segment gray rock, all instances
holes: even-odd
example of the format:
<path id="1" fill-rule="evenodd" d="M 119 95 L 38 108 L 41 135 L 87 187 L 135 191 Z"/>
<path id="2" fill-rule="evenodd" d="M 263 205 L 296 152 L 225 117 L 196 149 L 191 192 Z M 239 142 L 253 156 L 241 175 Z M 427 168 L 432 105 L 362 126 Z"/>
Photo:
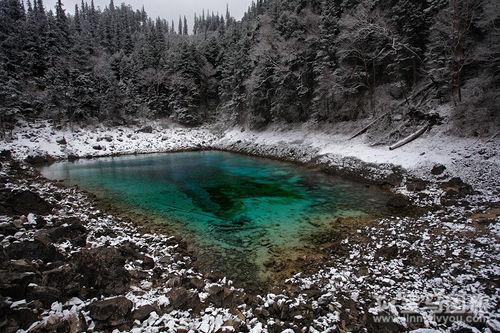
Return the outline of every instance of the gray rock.
<path id="1" fill-rule="evenodd" d="M 434 175 L 439 175 L 443 173 L 446 169 L 446 167 L 445 166 L 441 164 L 438 164 L 432 167 L 431 173 Z"/>
<path id="2" fill-rule="evenodd" d="M 150 305 L 144 305 L 134 310 L 132 314 L 132 319 L 134 320 L 138 320 L 142 322 L 144 320 L 148 318 L 151 313 L 157 311 L 157 310 L 154 306 Z"/>
<path id="3" fill-rule="evenodd" d="M 152 133 L 153 131 L 153 130 L 152 126 L 148 126 L 150 125 L 146 126 L 136 131 L 136 132 L 141 133 Z"/>
<path id="4" fill-rule="evenodd" d="M 56 143 L 60 144 L 61 145 L 66 145 L 67 143 L 66 139 L 63 136 L 62 138 L 58 138 L 56 139 Z"/>

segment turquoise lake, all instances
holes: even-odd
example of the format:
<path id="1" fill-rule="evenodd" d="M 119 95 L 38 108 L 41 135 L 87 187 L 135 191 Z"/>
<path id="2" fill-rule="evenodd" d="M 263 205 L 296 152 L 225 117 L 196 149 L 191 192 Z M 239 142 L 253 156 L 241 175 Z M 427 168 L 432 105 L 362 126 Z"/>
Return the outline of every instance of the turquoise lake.
<path id="1" fill-rule="evenodd" d="M 42 168 L 42 174 L 49 179 L 62 180 L 71 185 L 77 185 L 103 198 L 112 200 L 118 204 L 159 218 L 181 230 L 202 246 L 207 247 L 206 255 L 216 271 L 234 273 L 234 278 L 244 275 L 250 278 L 265 270 L 264 263 L 280 250 L 309 246 L 311 236 L 332 224 L 337 217 L 346 217 L 384 214 L 389 196 L 384 192 L 367 186 L 287 163 L 219 151 L 203 151 L 129 156 L 61 162 Z"/>

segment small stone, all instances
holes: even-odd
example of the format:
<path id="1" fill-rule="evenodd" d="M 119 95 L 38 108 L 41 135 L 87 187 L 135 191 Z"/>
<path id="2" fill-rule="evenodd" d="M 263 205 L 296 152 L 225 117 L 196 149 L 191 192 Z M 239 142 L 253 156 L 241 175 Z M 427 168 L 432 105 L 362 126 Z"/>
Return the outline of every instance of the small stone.
<path id="1" fill-rule="evenodd" d="M 153 131 L 153 130 L 152 126 L 146 126 L 140 129 L 136 131 L 138 132 L 143 133 L 152 133 Z"/>
<path id="2" fill-rule="evenodd" d="M 190 279 L 190 285 L 199 290 L 202 290 L 205 286 L 205 284 L 203 280 L 199 278 L 194 277 Z"/>
<path id="3" fill-rule="evenodd" d="M 443 173 L 446 169 L 446 167 L 445 166 L 441 164 L 437 164 L 432 168 L 431 173 L 434 175 L 439 175 Z"/>
<path id="4" fill-rule="evenodd" d="M 66 139 L 63 137 L 59 138 L 57 138 L 56 140 L 56 144 L 57 143 L 61 145 L 66 145 L 67 143 Z"/>
<path id="5" fill-rule="evenodd" d="M 22 220 L 20 219 L 15 219 L 12 224 L 18 229 L 19 229 L 23 228 L 23 224 L 24 224 Z"/>
<path id="6" fill-rule="evenodd" d="M 425 181 L 418 179 L 413 179 L 415 180 L 411 180 L 407 181 L 406 187 L 408 191 L 419 192 L 424 190 L 427 188 L 427 184 Z"/>
<path id="7" fill-rule="evenodd" d="M 148 256 L 144 256 L 142 259 L 142 265 L 141 263 L 142 268 L 147 269 L 153 269 L 155 265 L 154 259 L 153 258 Z"/>
<path id="8" fill-rule="evenodd" d="M 166 287 L 172 288 L 181 286 L 182 285 L 182 281 L 180 277 L 176 276 L 171 278 L 166 282 Z"/>
<path id="9" fill-rule="evenodd" d="M 177 328 L 177 333 L 188 333 L 189 331 L 189 329 L 187 327 L 181 326 Z"/>

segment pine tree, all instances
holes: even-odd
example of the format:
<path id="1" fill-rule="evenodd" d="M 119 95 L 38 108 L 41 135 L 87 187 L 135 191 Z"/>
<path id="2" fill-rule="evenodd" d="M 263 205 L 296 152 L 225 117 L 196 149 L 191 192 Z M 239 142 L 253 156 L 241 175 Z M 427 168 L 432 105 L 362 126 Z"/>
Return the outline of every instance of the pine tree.
<path id="1" fill-rule="evenodd" d="M 229 5 L 227 4 L 226 3 L 226 8 L 225 21 L 227 26 L 231 25 L 232 21 L 229 9 Z"/>
<path id="2" fill-rule="evenodd" d="M 75 4 L 75 11 L 74 18 L 73 20 L 75 29 L 77 33 L 81 33 L 81 26 L 80 13 L 78 5 Z"/>
<path id="3" fill-rule="evenodd" d="M 53 33 L 57 34 L 57 38 L 56 36 L 59 52 L 64 52 L 69 46 L 69 25 L 68 20 L 63 7 L 62 0 L 57 0 L 56 7 L 56 14 L 55 18 L 56 22 L 56 31 Z"/>
<path id="4" fill-rule="evenodd" d="M 188 35 L 188 25 L 187 21 L 186 16 L 184 16 L 183 23 L 183 35 Z"/>

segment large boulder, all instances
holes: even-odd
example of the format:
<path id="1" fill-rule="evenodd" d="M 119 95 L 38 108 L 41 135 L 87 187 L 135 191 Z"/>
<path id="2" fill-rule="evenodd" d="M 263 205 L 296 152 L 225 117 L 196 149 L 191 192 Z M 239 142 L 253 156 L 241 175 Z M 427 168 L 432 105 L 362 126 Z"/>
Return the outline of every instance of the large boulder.
<path id="1" fill-rule="evenodd" d="M 123 329 L 129 329 L 131 325 L 131 311 L 134 304 L 124 296 L 94 302 L 89 305 L 90 316 L 96 323 L 96 328 L 101 329 L 110 329 L 114 328 Z"/>
<path id="2" fill-rule="evenodd" d="M 125 269 L 126 257 L 122 255 L 118 249 L 102 247 L 101 248 L 85 249 L 75 254 L 65 263 L 56 263 L 42 274 L 42 284 L 60 290 L 63 297 L 69 297 L 76 296 L 82 298 L 88 298 L 103 296 L 112 296 L 124 293 L 128 291 L 130 286 L 131 276 L 129 272 Z"/>
<path id="3" fill-rule="evenodd" d="M 18 232 L 19 230 L 18 226 L 14 223 L 4 222 L 5 223 L 0 223 L 0 234 L 4 235 L 5 236 L 11 236 Z"/>
<path id="4" fill-rule="evenodd" d="M 51 304 L 57 301 L 61 301 L 61 293 L 58 289 L 51 287 L 41 286 L 35 285 L 31 285 L 27 287 L 26 296 L 26 300 L 29 301 L 37 300 L 41 302 L 46 308 L 50 308 Z"/>
<path id="5" fill-rule="evenodd" d="M 171 310 L 187 310 L 192 309 L 195 313 L 200 311 L 201 302 L 199 298 L 198 293 L 190 291 L 182 287 L 177 288 L 172 288 L 167 294 L 170 301 L 170 306 Z"/>
<path id="6" fill-rule="evenodd" d="M 65 264 L 61 263 L 58 267 L 55 267 L 45 271 L 42 274 L 42 285 L 55 288 L 61 292 L 64 297 L 79 296 L 82 292 L 81 281 L 81 277 L 76 271 L 75 267 L 70 264 Z"/>
<path id="7" fill-rule="evenodd" d="M 61 332 L 74 333 L 85 332 L 89 331 L 86 323 L 85 318 L 82 313 L 78 314 L 73 312 L 68 315 L 64 315 L 54 314 L 50 315 L 47 319 L 40 322 L 28 330 L 33 333 Z"/>
<path id="8" fill-rule="evenodd" d="M 36 240 L 32 241 L 24 240 L 26 241 L 12 243 L 12 244 L 5 248 L 5 253 L 7 258 L 14 259 L 41 260 L 46 263 L 61 260 L 64 258 L 52 244 L 41 242 Z"/>
<path id="9" fill-rule="evenodd" d="M 449 195 L 458 196 L 456 197 L 461 197 L 475 193 L 472 187 L 472 186 L 464 182 L 461 178 L 457 177 L 453 178 L 452 178 L 448 181 L 441 184 L 441 188 Z"/>
<path id="10" fill-rule="evenodd" d="M 428 184 L 429 183 L 425 181 L 420 179 L 409 179 L 408 181 L 407 179 L 406 187 L 408 191 L 417 192 L 423 191 L 427 188 Z"/>
<path id="11" fill-rule="evenodd" d="M 133 311 L 132 315 L 132 319 L 134 320 L 138 320 L 142 322 L 143 320 L 147 319 L 152 312 L 158 312 L 158 310 L 155 306 L 151 305 L 147 304 L 149 305 L 144 305 L 139 307 Z"/>
<path id="12" fill-rule="evenodd" d="M 39 315 L 36 310 L 31 309 L 27 307 L 21 307 L 13 309 L 7 309 L 7 315 L 10 321 L 10 325 L 5 325 L 11 327 L 4 327 L 0 323 L 0 331 L 5 332 L 9 332 L 9 328 L 13 332 L 20 330 L 26 330 L 35 322 L 39 320 Z M 4 324 L 8 324 L 5 321 Z"/>
<path id="13" fill-rule="evenodd" d="M 6 296 L 10 297 L 15 300 L 20 300 L 25 298 L 26 290 L 29 284 L 34 282 L 37 277 L 35 273 L 31 272 L 11 272 L 4 270 L 0 270 L 0 293 L 2 296 Z"/>
<path id="14" fill-rule="evenodd" d="M 0 193 L 0 214 L 13 215 L 28 215 L 30 212 L 38 215 L 45 215 L 50 213 L 54 206 L 52 205 L 42 198 L 36 193 L 26 190 L 18 191 L 2 190 Z"/>
<path id="15" fill-rule="evenodd" d="M 102 247 L 82 251 L 75 256 L 73 263 L 77 273 L 79 274 L 81 284 L 87 288 L 88 292 L 98 295 L 115 295 L 124 293 L 128 291 L 131 279 L 130 274 L 125 268 L 126 258 L 117 248 L 106 248 Z"/>
<path id="16" fill-rule="evenodd" d="M 73 245 L 78 246 L 85 246 L 87 234 L 87 230 L 80 221 L 73 221 L 72 219 L 71 223 L 66 223 L 60 226 L 57 226 L 53 228 L 41 230 L 35 234 L 35 238 L 41 242 L 46 243 L 60 243 L 64 241 L 69 240 Z"/>
<path id="17" fill-rule="evenodd" d="M 467 196 L 474 193 L 472 186 L 463 182 L 460 178 L 456 177 L 451 179 L 448 181 L 441 184 L 441 188 L 444 190 L 444 195 L 440 199 L 441 204 L 444 206 L 451 206 L 458 203 L 459 200 Z"/>
<path id="18" fill-rule="evenodd" d="M 208 288 L 208 292 L 209 296 L 208 295 L 207 301 L 217 307 L 230 308 L 234 308 L 243 303 L 245 299 L 245 294 L 236 290 L 221 286 L 213 285 Z"/>

